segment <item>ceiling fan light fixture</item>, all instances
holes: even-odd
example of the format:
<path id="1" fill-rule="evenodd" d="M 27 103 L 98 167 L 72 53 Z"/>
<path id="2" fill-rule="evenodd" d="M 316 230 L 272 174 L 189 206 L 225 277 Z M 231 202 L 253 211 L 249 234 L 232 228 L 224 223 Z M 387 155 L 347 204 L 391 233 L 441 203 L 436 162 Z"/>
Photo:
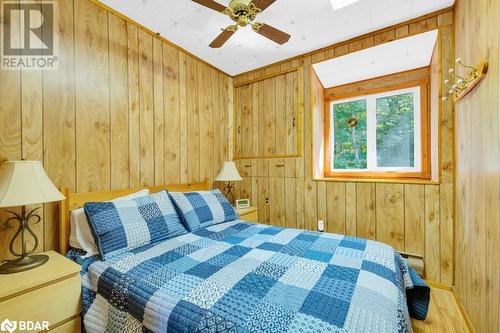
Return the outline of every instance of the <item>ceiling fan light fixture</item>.
<path id="1" fill-rule="evenodd" d="M 333 10 L 338 10 L 342 8 L 346 7 L 355 3 L 359 1 L 360 0 L 330 0 L 333 8 Z"/>
<path id="2" fill-rule="evenodd" d="M 263 23 L 258 22 L 254 22 L 256 23 L 252 24 L 252 29 L 257 32 L 259 31 L 259 30 L 263 25 Z"/>
<path id="3" fill-rule="evenodd" d="M 258 14 L 274 3 L 277 0 L 231 0 L 228 7 L 225 7 L 214 0 L 192 0 L 192 1 L 221 13 L 230 17 L 236 24 L 221 30 L 222 31 L 209 46 L 213 48 L 219 48 L 226 43 L 239 27 L 243 27 L 250 25 L 255 32 L 281 45 L 285 43 L 290 39 L 290 35 L 282 31 L 264 23 L 254 22 Z"/>

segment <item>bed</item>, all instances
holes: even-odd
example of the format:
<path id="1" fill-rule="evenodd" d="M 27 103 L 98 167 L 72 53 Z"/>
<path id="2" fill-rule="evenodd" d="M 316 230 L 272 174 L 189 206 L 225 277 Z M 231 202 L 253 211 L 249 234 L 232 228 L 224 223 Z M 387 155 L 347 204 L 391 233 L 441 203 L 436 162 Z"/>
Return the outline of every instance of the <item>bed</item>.
<path id="1" fill-rule="evenodd" d="M 412 332 L 410 316 L 425 319 L 429 298 L 429 289 L 394 249 L 384 243 L 341 235 L 278 227 L 236 220 L 203 228 L 177 237 L 122 253 L 118 256 L 103 261 L 97 256 L 83 257 L 79 250 L 70 249 L 67 255 L 82 266 L 82 317 L 87 332 L 347 332 Z M 68 221 L 64 218 L 71 209 L 82 205 L 85 200 L 107 200 L 118 195 L 80 195 L 66 192 L 67 201 L 61 206 L 62 225 Z M 205 185 L 197 184 L 179 188 L 183 190 L 202 189 Z M 62 244 L 64 251 L 68 244 Z"/>

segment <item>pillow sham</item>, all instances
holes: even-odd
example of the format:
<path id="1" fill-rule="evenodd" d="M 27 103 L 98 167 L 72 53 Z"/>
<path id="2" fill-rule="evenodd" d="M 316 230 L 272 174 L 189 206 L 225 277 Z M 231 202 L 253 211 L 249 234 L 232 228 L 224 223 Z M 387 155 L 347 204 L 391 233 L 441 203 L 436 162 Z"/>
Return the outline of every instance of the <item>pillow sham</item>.
<path id="1" fill-rule="evenodd" d="M 189 231 L 195 231 L 199 229 L 213 225 L 238 219 L 239 217 L 232 206 L 222 193 L 217 189 L 210 191 L 182 192 L 171 192 L 169 193 L 180 214 L 183 221 L 186 227 Z"/>
<path id="2" fill-rule="evenodd" d="M 114 202 L 92 202 L 84 204 L 84 209 L 90 223 L 92 232 L 96 241 L 101 258 L 105 260 L 119 251 L 119 253 L 175 237 L 187 233 L 181 222 L 167 191 L 164 190 L 155 194 L 129 200 L 122 200 Z"/>
<path id="3" fill-rule="evenodd" d="M 90 228 L 89 222 L 83 208 L 74 209 L 70 214 L 70 232 L 69 243 L 71 247 L 83 250 L 87 253 L 85 257 L 88 257 L 99 253 L 97 247 L 96 243 Z M 145 189 L 134 193 L 113 199 L 111 202 L 115 202 L 121 200 L 127 200 L 149 195 L 149 189 Z"/>

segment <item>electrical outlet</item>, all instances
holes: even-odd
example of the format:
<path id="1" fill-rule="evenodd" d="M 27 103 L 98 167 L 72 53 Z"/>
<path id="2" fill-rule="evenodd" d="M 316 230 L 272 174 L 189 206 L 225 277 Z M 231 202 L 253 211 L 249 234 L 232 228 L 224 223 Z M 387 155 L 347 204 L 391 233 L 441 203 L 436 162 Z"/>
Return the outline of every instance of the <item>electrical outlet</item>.
<path id="1" fill-rule="evenodd" d="M 318 220 L 317 224 L 317 228 L 319 230 L 317 231 L 324 232 L 325 226 L 325 222 L 322 220 Z"/>

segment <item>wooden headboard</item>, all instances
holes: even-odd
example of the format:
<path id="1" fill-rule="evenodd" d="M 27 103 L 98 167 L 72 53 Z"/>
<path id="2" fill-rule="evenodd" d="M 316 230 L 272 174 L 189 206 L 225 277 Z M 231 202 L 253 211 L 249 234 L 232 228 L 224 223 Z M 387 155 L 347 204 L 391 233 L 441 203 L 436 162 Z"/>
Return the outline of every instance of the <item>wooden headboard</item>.
<path id="1" fill-rule="evenodd" d="M 69 239 L 70 229 L 69 224 L 71 211 L 82 207 L 87 202 L 100 202 L 113 200 L 113 199 L 133 193 L 143 189 L 149 189 L 150 193 L 155 193 L 165 189 L 174 192 L 184 192 L 205 190 L 209 190 L 209 185 L 208 180 L 203 181 L 205 182 L 188 184 L 178 184 L 162 185 L 150 187 L 134 188 L 94 192 L 80 193 L 73 193 L 67 188 L 62 188 L 61 191 L 65 196 L 65 200 L 61 201 L 59 208 L 59 250 L 61 254 L 65 255 L 69 249 Z"/>

